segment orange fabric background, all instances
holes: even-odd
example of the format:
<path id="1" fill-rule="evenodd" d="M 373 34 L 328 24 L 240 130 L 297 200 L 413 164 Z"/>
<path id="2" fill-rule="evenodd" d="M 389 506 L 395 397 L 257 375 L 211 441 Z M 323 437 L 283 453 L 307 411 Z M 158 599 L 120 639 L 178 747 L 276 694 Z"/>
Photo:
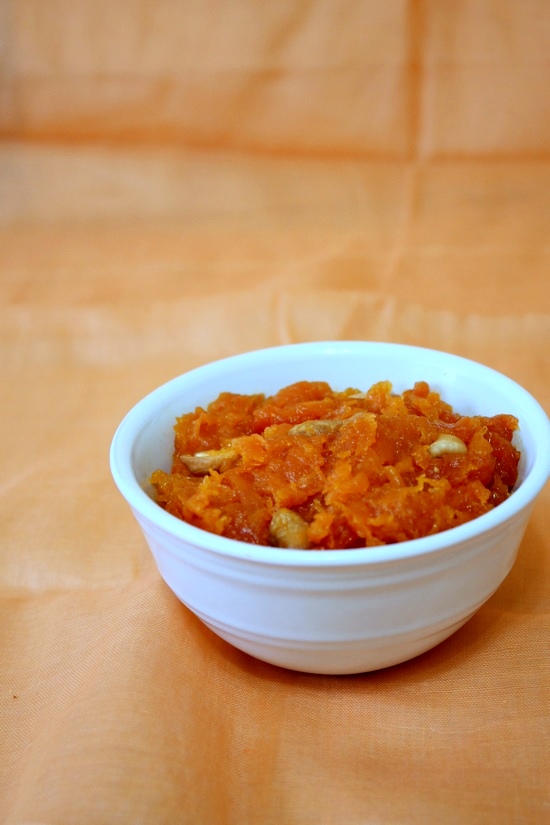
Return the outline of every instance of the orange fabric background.
<path id="1" fill-rule="evenodd" d="M 550 413 L 550 230 L 550 7 L 545 0 L 387 0 L 292 2 L 137 0 L 5 0 L 0 6 L 0 391 L 4 423 L 0 491 L 0 821 L 7 823 L 150 823 L 305 825 L 523 824 L 547 822 L 549 745 L 550 488 L 539 499 L 514 568 L 500 589 L 464 628 L 432 652 L 386 671 L 350 677 L 315 677 L 283 671 L 240 654 L 206 630 L 163 586 L 137 527 L 111 481 L 108 465 L 109 440 L 122 416 L 146 391 L 192 367 L 229 354 L 274 344 L 329 338 L 390 340 L 444 349 L 485 362 L 524 384 Z"/>

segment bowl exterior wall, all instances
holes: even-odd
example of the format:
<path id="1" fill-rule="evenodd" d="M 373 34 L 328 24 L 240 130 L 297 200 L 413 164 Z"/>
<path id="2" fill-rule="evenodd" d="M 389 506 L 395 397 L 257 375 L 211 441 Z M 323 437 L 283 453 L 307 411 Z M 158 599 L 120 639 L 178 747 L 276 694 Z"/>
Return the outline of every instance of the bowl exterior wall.
<path id="1" fill-rule="evenodd" d="M 280 566 L 248 559 L 234 559 L 181 543 L 135 513 L 161 574 L 176 596 L 216 633 L 240 649 L 263 660 L 288 668 L 320 673 L 365 672 L 409 659 L 433 647 L 460 627 L 496 590 L 514 563 L 530 512 L 523 511 L 514 521 L 465 542 L 432 553 L 388 563 L 332 566 L 323 568 L 306 566 Z"/>

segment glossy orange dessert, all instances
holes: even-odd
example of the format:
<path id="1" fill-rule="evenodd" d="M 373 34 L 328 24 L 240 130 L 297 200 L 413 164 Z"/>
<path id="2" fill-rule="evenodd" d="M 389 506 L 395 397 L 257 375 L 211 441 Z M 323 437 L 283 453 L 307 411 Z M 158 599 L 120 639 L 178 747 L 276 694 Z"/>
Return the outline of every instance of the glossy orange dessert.
<path id="1" fill-rule="evenodd" d="M 249 543 L 315 550 L 352 548 L 390 544 L 441 532 L 477 517 L 497 506 L 510 495 L 517 478 L 520 454 L 511 441 L 519 423 L 513 415 L 465 416 L 455 411 L 423 380 L 401 394 L 393 393 L 390 381 L 379 382 L 365 392 L 350 388 L 337 393 L 325 382 L 299 381 L 271 396 L 222 393 L 205 409 L 199 407 L 177 419 L 171 473 L 156 469 L 151 478 L 160 505 L 173 515 L 207 531 Z"/>

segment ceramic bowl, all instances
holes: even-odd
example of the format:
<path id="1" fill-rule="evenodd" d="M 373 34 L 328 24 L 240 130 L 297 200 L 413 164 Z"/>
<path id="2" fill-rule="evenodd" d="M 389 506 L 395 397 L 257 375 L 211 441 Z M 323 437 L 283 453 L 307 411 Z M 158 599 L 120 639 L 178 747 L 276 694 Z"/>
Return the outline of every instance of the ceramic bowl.
<path id="1" fill-rule="evenodd" d="M 487 367 L 452 354 L 404 345 L 370 342 L 322 342 L 281 346 L 230 357 L 187 372 L 153 391 L 130 411 L 119 426 L 111 445 L 111 467 L 115 483 L 131 508 L 145 536 L 162 577 L 179 599 L 217 635 L 256 658 L 290 669 L 323 674 L 343 674 L 370 671 L 408 660 L 442 642 L 463 625 L 498 588 L 513 564 L 534 502 L 550 475 L 550 422 L 538 402 L 516 382 Z M 424 379 L 463 415 L 509 413 L 520 419 L 518 446 L 521 452 L 518 483 L 511 497 L 486 515 L 440 534 L 383 547 L 334 551 L 309 551 L 262 547 L 217 536 L 182 522 L 157 505 L 147 478 L 156 467 L 170 470 L 175 417 L 213 401 L 221 391 L 272 394 L 284 386 L 302 379 L 327 381 L 337 391 L 351 386 L 366 389 L 379 380 L 390 380 L 398 393 Z"/>

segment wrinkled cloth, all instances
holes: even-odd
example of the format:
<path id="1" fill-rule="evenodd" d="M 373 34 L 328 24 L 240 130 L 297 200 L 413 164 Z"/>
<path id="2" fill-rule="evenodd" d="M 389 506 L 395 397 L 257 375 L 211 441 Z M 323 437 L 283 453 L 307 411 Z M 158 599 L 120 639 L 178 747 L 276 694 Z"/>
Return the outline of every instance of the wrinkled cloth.
<path id="1" fill-rule="evenodd" d="M 414 660 L 374 673 L 343 677 L 299 674 L 259 662 L 220 640 L 182 605 L 161 580 L 138 527 L 110 477 L 108 458 L 111 437 L 124 414 L 149 390 L 191 368 L 234 353 L 285 343 L 329 339 L 393 341 L 442 349 L 483 362 L 519 381 L 550 413 L 550 115 L 548 104 L 550 10 L 544 1 L 423 2 L 207 3 L 10 0 L 0 9 L 0 27 L 6 32 L 0 63 L 0 394 L 4 423 L 0 488 L 0 822 L 10 824 L 184 823 L 188 825 L 414 825 L 418 823 L 543 825 L 549 814 L 550 714 L 550 487 L 539 496 L 514 568 L 496 593 L 456 635 Z"/>

